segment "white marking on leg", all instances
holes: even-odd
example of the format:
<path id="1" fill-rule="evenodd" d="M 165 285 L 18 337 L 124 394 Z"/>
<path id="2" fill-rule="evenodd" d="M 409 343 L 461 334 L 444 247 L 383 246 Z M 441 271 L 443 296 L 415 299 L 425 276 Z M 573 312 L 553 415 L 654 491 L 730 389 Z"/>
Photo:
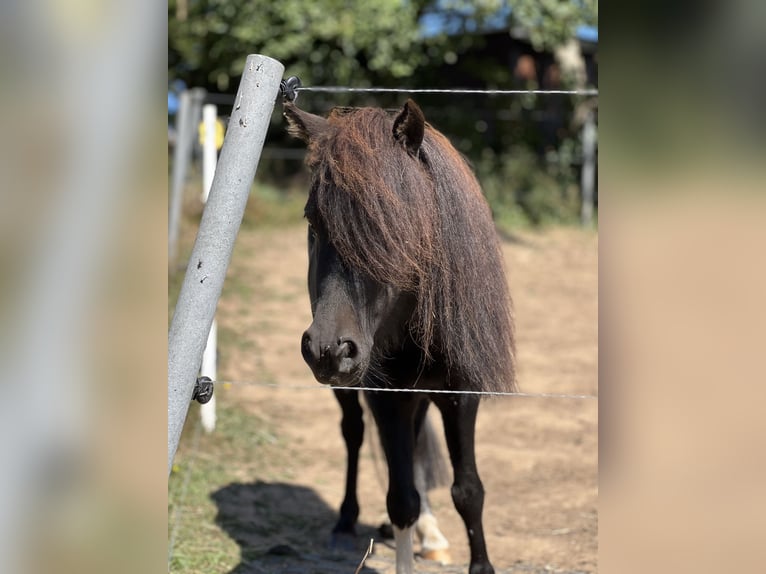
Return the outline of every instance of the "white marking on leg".
<path id="1" fill-rule="evenodd" d="M 396 553 L 396 574 L 414 574 L 414 555 L 412 535 L 412 526 L 401 530 L 393 525 Z"/>
<path id="2" fill-rule="evenodd" d="M 449 548 L 449 543 L 439 529 L 436 517 L 431 512 L 425 513 L 424 511 L 420 516 L 416 524 L 416 529 L 421 540 L 423 552 L 434 550 L 439 550 Z"/>
<path id="3" fill-rule="evenodd" d="M 427 560 L 432 560 L 440 563 L 444 565 L 451 564 L 452 561 L 449 549 L 449 543 L 439 529 L 436 517 L 428 509 L 424 507 L 415 525 L 416 532 L 421 543 L 421 548 L 420 555 Z"/>

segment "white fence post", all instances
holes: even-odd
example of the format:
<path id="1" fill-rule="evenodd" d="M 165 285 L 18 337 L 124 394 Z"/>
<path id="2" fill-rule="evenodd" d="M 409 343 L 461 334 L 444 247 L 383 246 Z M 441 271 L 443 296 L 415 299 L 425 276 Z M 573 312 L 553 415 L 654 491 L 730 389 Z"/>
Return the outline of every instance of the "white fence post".
<path id="1" fill-rule="evenodd" d="M 203 203 L 207 202 L 216 167 L 217 159 L 216 133 L 217 125 L 217 109 L 215 105 L 206 104 L 202 111 L 204 128 L 202 174 L 203 183 L 202 194 Z M 202 359 L 200 375 L 208 377 L 215 381 L 217 377 L 217 322 L 214 317 L 211 327 Z M 200 415 L 203 428 L 209 433 L 215 429 L 216 421 L 216 397 L 215 392 L 210 401 L 200 406 Z"/>
<path id="2" fill-rule="evenodd" d="M 584 160 L 581 179 L 582 205 L 581 206 L 581 221 L 582 225 L 587 226 L 591 225 L 593 216 L 594 204 L 595 164 L 596 129 L 593 109 L 589 109 L 583 128 L 583 152 Z"/>
<path id="3" fill-rule="evenodd" d="M 203 174 L 202 202 L 206 204 L 212 183 L 217 161 L 216 131 L 217 127 L 217 107 L 212 104 L 206 104 L 203 108 L 203 118 L 204 132 L 205 136 L 203 142 Z"/>
<path id="4" fill-rule="evenodd" d="M 168 346 L 168 474 L 170 472 L 192 396 L 204 349 L 211 326 L 236 237 L 253 181 L 284 70 L 284 66 L 276 60 L 260 55 L 250 55 L 247 59 L 208 200 L 202 218 L 170 328 Z"/>
<path id="5" fill-rule="evenodd" d="M 217 379 L 217 322 L 215 317 L 212 322 L 205 349 L 204 349 L 200 371 L 200 376 L 205 376 L 214 381 Z M 201 423 L 204 429 L 207 433 L 214 432 L 217 420 L 216 409 L 216 395 L 214 393 L 207 403 L 201 405 L 200 410 Z"/>

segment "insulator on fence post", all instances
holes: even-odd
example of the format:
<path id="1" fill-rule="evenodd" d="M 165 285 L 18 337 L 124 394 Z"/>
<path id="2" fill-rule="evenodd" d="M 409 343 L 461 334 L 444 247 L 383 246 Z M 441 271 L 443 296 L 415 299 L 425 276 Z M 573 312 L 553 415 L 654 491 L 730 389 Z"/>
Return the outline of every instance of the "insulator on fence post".
<path id="1" fill-rule="evenodd" d="M 280 83 L 280 90 L 284 99 L 290 102 L 296 102 L 298 95 L 298 90 L 302 85 L 300 78 L 296 76 L 291 76 Z"/>
<path id="2" fill-rule="evenodd" d="M 203 405 L 207 404 L 214 396 L 214 384 L 211 378 L 206 376 L 202 376 L 197 379 L 193 388 L 192 396 L 192 400 L 195 400 Z"/>
<path id="3" fill-rule="evenodd" d="M 260 55 L 249 55 L 246 61 L 207 203 L 204 210 L 170 328 L 168 346 L 168 470 L 169 474 L 190 403 L 202 356 L 246 204 L 253 181 L 285 67 L 274 59 Z"/>

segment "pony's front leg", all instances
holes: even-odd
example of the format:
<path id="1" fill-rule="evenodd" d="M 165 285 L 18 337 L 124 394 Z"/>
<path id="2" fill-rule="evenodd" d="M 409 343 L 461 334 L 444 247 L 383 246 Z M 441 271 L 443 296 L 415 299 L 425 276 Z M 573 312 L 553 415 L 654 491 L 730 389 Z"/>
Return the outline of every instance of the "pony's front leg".
<path id="1" fill-rule="evenodd" d="M 478 396 L 466 395 L 455 396 L 437 395 L 433 400 L 442 413 L 446 438 L 454 473 L 454 481 L 451 491 L 454 504 L 464 522 L 468 536 L 470 551 L 470 574 L 494 574 L 494 570 L 488 558 L 482 524 L 482 515 L 484 496 L 483 486 L 479 477 L 476 465 L 474 444 L 476 419 L 480 400 Z"/>
<path id="2" fill-rule="evenodd" d="M 369 392 L 368 402 L 375 417 L 388 465 L 389 485 L 386 501 L 388 513 L 394 529 L 396 548 L 396 574 L 413 574 L 414 570 L 412 531 L 420 510 L 420 499 L 414 481 L 413 461 L 415 438 L 415 415 L 418 405 L 424 399 L 412 395 L 403 397 L 393 393 L 382 393 Z"/>
<path id="3" fill-rule="evenodd" d="M 359 452 L 363 442 L 364 428 L 363 413 L 359 400 L 359 393 L 355 391 L 336 390 L 334 394 L 342 409 L 341 431 L 347 448 L 347 467 L 345 491 L 345 496 L 340 508 L 340 516 L 332 532 L 331 547 L 348 550 L 356 550 L 355 527 L 359 513 L 359 506 L 357 496 L 357 480 Z"/>

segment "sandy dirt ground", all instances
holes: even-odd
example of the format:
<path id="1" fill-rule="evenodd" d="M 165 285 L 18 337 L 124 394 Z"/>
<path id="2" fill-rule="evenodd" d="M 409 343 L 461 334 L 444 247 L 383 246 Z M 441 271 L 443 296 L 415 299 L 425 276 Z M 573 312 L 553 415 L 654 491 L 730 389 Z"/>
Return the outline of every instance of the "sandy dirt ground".
<path id="1" fill-rule="evenodd" d="M 315 538 L 297 543 L 317 549 L 328 539 L 343 492 L 345 453 L 339 428 L 340 412 L 331 392 L 319 389 L 298 351 L 301 335 L 311 322 L 305 279 L 307 260 L 303 226 L 241 233 L 218 312 L 222 344 L 219 380 L 273 383 L 275 388 L 234 384 L 218 391 L 239 404 L 279 436 L 279 455 L 261 460 L 242 465 L 241 484 L 225 487 L 216 494 L 223 514 L 251 504 L 268 506 L 268 515 L 279 524 L 279 528 L 255 528 L 238 543 L 258 548 L 275 547 L 279 570 L 289 572 L 290 556 L 297 542 L 289 537 L 291 522 L 300 520 L 304 539 L 306 520 L 315 526 Z M 477 460 L 486 493 L 484 522 L 490 558 L 498 571 L 597 572 L 597 444 L 598 401 L 593 399 L 533 398 L 514 397 L 485 400 L 480 409 L 477 432 Z M 594 232 L 562 227 L 542 232 L 522 232 L 502 242 L 515 310 L 518 347 L 518 373 L 522 392 L 598 394 L 598 235 Z M 371 442 L 377 438 L 368 431 L 360 462 L 360 549 L 385 517 L 385 487 L 380 450 Z M 444 533 L 450 541 L 453 562 L 466 572 L 468 549 L 463 524 L 453 507 L 448 486 L 431 491 L 430 500 Z M 373 571 L 388 572 L 387 566 L 374 567 L 374 559 L 384 560 L 391 549 L 380 543 L 376 555 L 367 564 Z M 423 571 L 452 571 L 423 563 L 418 568 Z M 441 433 L 441 423 L 434 408 L 431 415 Z M 262 571 L 241 567 L 236 572 Z"/>

